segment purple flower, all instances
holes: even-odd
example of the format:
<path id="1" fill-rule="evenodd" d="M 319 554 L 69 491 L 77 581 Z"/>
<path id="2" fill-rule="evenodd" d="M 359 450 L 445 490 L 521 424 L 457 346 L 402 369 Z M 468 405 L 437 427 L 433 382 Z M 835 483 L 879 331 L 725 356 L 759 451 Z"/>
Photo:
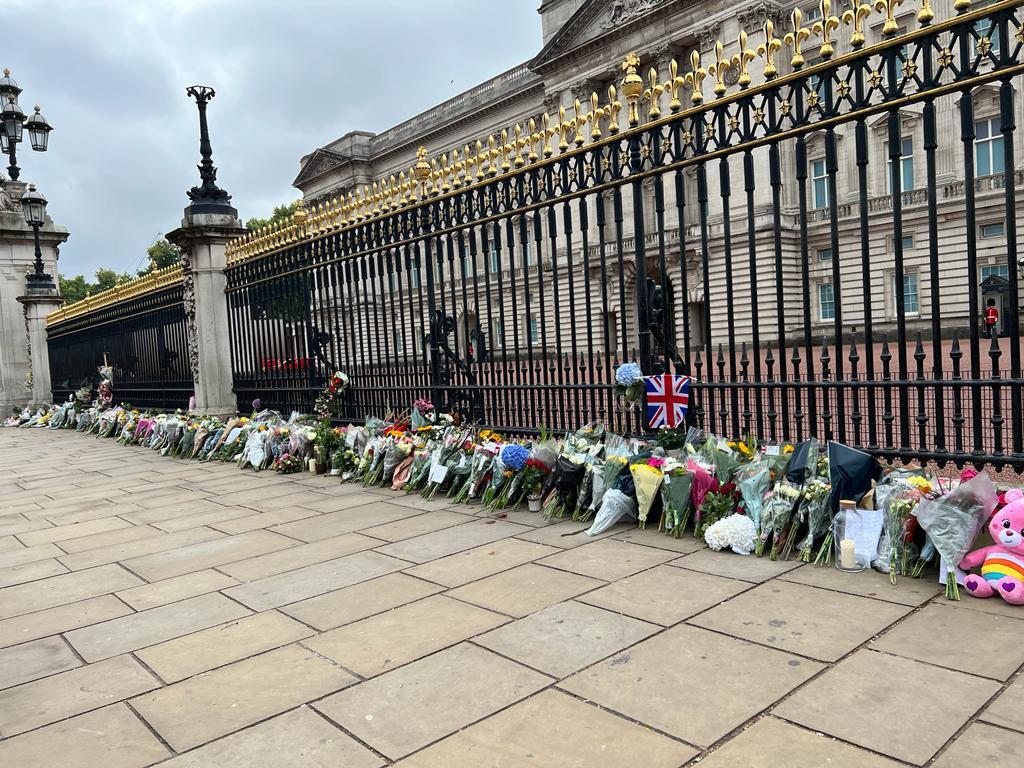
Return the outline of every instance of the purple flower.
<path id="1" fill-rule="evenodd" d="M 260 411 L 261 409 L 262 403 L 260 398 L 254 398 L 251 403 L 253 411 Z"/>

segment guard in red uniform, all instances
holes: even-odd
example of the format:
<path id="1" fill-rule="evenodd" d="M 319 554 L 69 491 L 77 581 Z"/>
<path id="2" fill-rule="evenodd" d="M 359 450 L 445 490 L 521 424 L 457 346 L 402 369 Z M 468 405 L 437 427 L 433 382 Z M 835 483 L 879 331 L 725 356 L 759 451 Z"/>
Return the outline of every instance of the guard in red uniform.
<path id="1" fill-rule="evenodd" d="M 987 302 L 987 306 L 985 310 L 985 317 L 986 330 L 989 336 L 992 337 L 996 336 L 999 317 L 999 313 L 994 299 L 990 298 Z"/>

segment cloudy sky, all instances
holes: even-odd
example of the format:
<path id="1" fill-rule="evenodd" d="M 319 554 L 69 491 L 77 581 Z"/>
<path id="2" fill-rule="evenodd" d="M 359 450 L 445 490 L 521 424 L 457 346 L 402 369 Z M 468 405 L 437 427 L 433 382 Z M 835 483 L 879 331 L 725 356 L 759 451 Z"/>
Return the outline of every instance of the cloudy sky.
<path id="1" fill-rule="evenodd" d="M 0 5 L 0 68 L 7 66 L 24 91 L 20 100 L 27 113 L 36 102 L 54 127 L 48 153 L 19 152 L 22 180 L 35 182 L 50 201 L 50 214 L 72 234 L 61 252 L 60 273 L 91 275 L 99 266 L 132 271 L 145 263 L 145 248 L 162 233 L 177 227 L 186 201 L 185 191 L 198 181 L 198 126 L 195 105 L 183 93 L 189 84 L 207 84 L 218 91 L 208 113 L 219 183 L 230 192 L 243 220 L 299 197 L 290 184 L 298 170 L 298 157 L 352 129 L 380 131 L 535 55 L 541 44 L 539 0 L 132 0 L 1 0 Z"/>

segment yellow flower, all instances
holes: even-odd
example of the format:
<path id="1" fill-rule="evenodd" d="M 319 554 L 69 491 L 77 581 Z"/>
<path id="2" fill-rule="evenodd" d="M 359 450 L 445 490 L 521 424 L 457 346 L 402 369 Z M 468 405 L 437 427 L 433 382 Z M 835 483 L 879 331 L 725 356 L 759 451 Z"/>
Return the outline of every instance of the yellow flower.
<path id="1" fill-rule="evenodd" d="M 740 451 L 745 455 L 751 455 L 752 449 L 745 443 L 741 442 L 738 446 Z"/>
<path id="2" fill-rule="evenodd" d="M 734 449 L 737 447 L 737 443 L 734 441 L 730 441 L 726 443 L 727 447 Z"/>
<path id="3" fill-rule="evenodd" d="M 783 449 L 783 453 L 789 454 L 794 452 L 794 446 L 791 444 L 786 444 Z"/>
<path id="4" fill-rule="evenodd" d="M 933 490 L 933 486 L 926 478 L 919 476 L 912 476 L 908 482 L 923 494 L 929 493 Z"/>

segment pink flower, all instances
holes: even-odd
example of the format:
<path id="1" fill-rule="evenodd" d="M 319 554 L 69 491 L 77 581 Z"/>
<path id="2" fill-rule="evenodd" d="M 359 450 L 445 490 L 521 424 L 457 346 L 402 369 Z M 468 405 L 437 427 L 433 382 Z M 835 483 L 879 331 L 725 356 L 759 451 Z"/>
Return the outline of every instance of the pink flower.
<path id="1" fill-rule="evenodd" d="M 660 457 L 654 457 L 648 458 L 648 464 L 653 467 L 658 468 L 663 467 L 665 463 L 665 459 Z"/>

